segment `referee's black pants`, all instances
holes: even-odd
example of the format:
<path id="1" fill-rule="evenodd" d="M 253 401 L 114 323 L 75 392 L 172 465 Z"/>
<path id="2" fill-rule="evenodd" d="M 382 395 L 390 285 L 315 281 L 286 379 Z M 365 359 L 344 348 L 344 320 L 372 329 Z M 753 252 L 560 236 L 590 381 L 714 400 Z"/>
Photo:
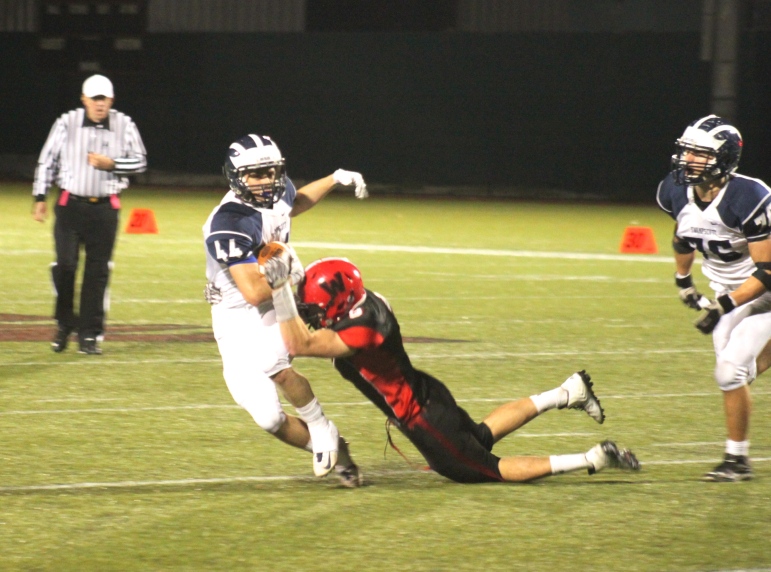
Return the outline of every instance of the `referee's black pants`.
<path id="1" fill-rule="evenodd" d="M 80 338 L 95 337 L 104 333 L 104 298 L 109 278 L 109 267 L 118 228 L 119 211 L 108 201 L 93 203 L 69 197 L 64 205 L 57 203 L 55 209 L 56 218 L 54 228 L 54 234 L 57 262 L 52 269 L 53 280 L 57 295 L 54 316 L 60 327 L 78 331 Z M 80 298 L 79 317 L 74 311 L 75 284 L 81 243 L 85 251 L 85 264 Z"/>

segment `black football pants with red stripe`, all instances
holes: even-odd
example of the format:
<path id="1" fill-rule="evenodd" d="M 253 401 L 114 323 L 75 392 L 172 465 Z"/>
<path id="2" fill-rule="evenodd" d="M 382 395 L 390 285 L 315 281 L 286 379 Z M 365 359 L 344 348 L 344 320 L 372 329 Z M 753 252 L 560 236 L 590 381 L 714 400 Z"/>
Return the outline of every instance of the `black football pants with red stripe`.
<path id="1" fill-rule="evenodd" d="M 483 423 L 476 423 L 463 408 L 459 407 L 449 390 L 444 384 L 427 374 L 423 374 L 427 381 L 429 392 L 428 399 L 420 414 L 405 426 L 403 423 L 400 428 L 421 453 L 434 471 L 454 481 L 461 483 L 471 483 L 494 482 L 502 480 L 498 465 L 500 458 L 490 452 L 493 446 L 493 436 L 488 426 Z"/>
<path id="2" fill-rule="evenodd" d="M 109 267 L 118 228 L 119 209 L 114 209 L 110 202 L 92 203 L 69 200 L 66 205 L 55 205 L 55 215 L 54 236 L 57 262 L 51 269 L 56 292 L 55 317 L 60 327 L 78 331 L 80 338 L 95 337 L 104 333 L 104 298 L 109 278 Z M 74 310 L 75 284 L 81 244 L 84 246 L 85 262 L 80 295 L 79 317 Z"/>

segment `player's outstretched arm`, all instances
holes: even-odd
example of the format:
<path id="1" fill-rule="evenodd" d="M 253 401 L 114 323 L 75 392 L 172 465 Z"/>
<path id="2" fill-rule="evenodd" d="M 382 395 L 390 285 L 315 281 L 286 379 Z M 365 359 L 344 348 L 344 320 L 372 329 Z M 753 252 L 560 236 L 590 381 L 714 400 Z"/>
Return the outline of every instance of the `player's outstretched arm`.
<path id="1" fill-rule="evenodd" d="M 273 291 L 273 301 L 283 340 L 290 354 L 294 356 L 300 356 L 334 358 L 353 355 L 354 351 L 346 345 L 335 331 L 324 328 L 311 332 L 299 317 L 291 288 L 287 282 L 282 287 Z"/>
<path id="2" fill-rule="evenodd" d="M 338 169 L 331 175 L 307 184 L 299 189 L 290 216 L 295 217 L 310 209 L 321 200 L 337 185 L 348 186 L 354 186 L 355 197 L 362 199 L 368 197 L 368 192 L 362 175 L 357 172 Z"/>

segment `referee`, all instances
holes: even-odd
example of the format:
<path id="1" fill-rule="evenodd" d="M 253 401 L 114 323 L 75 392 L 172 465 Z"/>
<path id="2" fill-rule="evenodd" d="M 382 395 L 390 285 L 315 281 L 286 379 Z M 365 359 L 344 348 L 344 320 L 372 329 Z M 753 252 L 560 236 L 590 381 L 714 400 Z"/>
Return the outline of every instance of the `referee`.
<path id="1" fill-rule="evenodd" d="M 81 100 L 83 107 L 65 113 L 55 121 L 39 157 L 33 185 L 34 204 L 33 219 L 43 223 L 47 214 L 47 191 L 54 184 L 60 189 L 55 208 L 54 236 L 57 260 L 52 266 L 52 276 L 56 294 L 55 316 L 58 326 L 52 345 L 53 352 L 65 351 L 71 332 L 78 331 L 79 352 L 85 354 L 102 354 L 99 344 L 104 332 L 105 297 L 109 276 L 110 262 L 118 228 L 120 194 L 129 184 L 127 175 L 144 172 L 146 168 L 146 152 L 136 125 L 129 116 L 112 109 L 114 94 L 112 82 L 103 75 L 93 75 L 83 82 Z M 85 249 L 85 264 L 78 317 L 74 310 L 75 282 L 81 243 Z"/>

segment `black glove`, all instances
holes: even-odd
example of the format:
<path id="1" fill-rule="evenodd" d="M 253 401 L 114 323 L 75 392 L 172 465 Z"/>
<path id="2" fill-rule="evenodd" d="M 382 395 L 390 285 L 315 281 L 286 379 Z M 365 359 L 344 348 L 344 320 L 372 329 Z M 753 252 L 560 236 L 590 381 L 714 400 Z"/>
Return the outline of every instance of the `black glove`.
<path id="1" fill-rule="evenodd" d="M 679 292 L 679 296 L 682 302 L 691 309 L 698 310 L 705 308 L 709 305 L 709 300 L 697 291 L 694 285 L 690 274 L 682 278 L 680 278 L 675 275 L 675 283 L 680 288 Z"/>
<path id="2" fill-rule="evenodd" d="M 722 295 L 708 305 L 699 317 L 694 323 L 698 330 L 705 334 L 709 334 L 714 330 L 720 319 L 724 314 L 733 310 L 737 306 L 729 295 Z"/>

